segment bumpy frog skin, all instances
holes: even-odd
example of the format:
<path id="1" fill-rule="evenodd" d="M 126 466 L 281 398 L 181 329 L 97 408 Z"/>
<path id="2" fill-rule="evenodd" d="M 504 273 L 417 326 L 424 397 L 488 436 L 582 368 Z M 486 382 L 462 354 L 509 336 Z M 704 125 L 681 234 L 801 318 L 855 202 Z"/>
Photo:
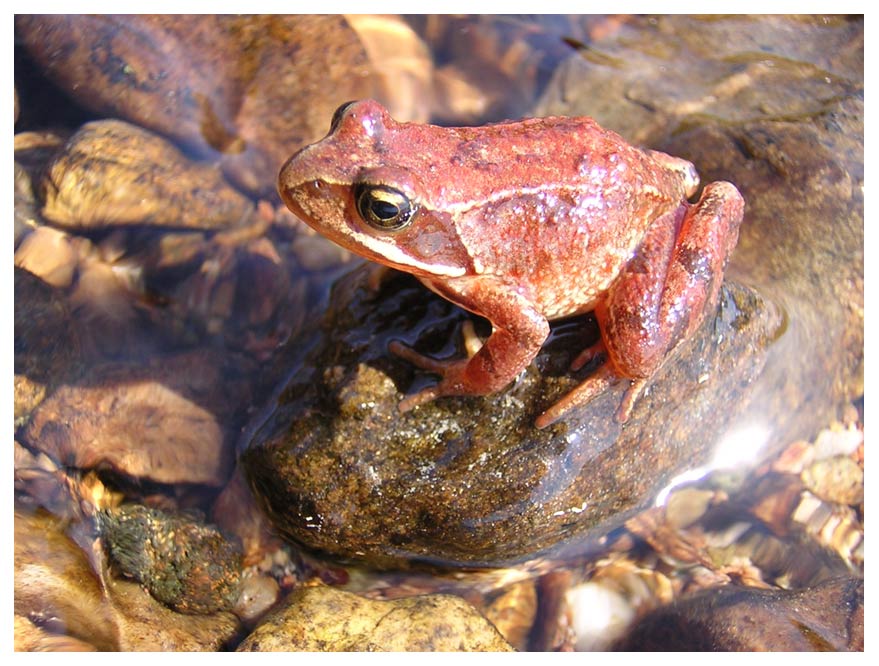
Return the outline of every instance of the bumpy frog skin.
<path id="1" fill-rule="evenodd" d="M 537 418 L 536 427 L 545 427 L 622 379 L 631 383 L 615 418 L 625 422 L 641 389 L 679 342 L 690 336 L 716 304 L 726 262 L 736 243 L 745 202 L 734 186 L 723 181 L 707 185 L 698 204 L 686 202 L 697 190 L 698 176 L 691 163 L 659 152 L 633 147 L 589 118 L 538 118 L 470 128 L 451 128 L 395 122 L 379 103 L 369 100 L 345 104 L 337 110 L 326 138 L 295 153 L 281 169 L 278 191 L 288 207 L 315 229 L 343 247 L 374 261 L 412 274 L 435 293 L 491 321 L 494 332 L 470 359 L 435 360 L 395 341 L 390 351 L 442 377 L 435 385 L 402 400 L 403 411 L 443 395 L 488 395 L 505 387 L 534 359 L 549 333 L 549 321 L 594 310 L 600 326 L 602 343 L 583 352 L 571 366 L 580 369 L 597 351 L 606 350 L 606 364 Z"/>

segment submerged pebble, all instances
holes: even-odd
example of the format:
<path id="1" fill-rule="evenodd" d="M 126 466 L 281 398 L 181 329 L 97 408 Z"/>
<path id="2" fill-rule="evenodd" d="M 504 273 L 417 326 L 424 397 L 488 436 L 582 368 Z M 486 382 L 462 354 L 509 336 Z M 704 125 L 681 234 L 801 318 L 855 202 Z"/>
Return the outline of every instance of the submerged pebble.
<path id="1" fill-rule="evenodd" d="M 231 541 L 215 528 L 183 515 L 172 514 L 138 505 L 129 504 L 103 512 L 99 517 L 99 528 L 110 557 L 124 575 L 132 578 L 143 584 L 155 598 L 178 612 L 192 614 L 205 614 L 232 609 L 241 594 L 241 553 L 239 545 Z"/>
<path id="2" fill-rule="evenodd" d="M 483 651 L 503 652 L 512 650 L 495 628 L 470 605 L 461 598 L 449 595 L 427 595 L 389 601 L 373 601 L 351 593 L 325 586 L 299 588 L 289 595 L 282 608 L 270 614 L 239 646 L 239 651 Z"/>

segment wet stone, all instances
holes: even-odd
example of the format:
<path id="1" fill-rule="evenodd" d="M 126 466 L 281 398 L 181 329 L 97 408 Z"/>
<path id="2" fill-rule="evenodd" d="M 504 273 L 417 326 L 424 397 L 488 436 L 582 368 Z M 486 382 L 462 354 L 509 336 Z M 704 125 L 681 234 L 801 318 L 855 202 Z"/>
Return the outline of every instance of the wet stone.
<path id="1" fill-rule="evenodd" d="M 864 647 L 863 621 L 864 613 L 864 581 L 858 578 L 837 578 L 804 590 L 764 590 L 732 586 L 704 592 L 653 612 L 638 622 L 626 636 L 614 646 L 615 650 L 634 651 L 862 651 Z"/>
<path id="2" fill-rule="evenodd" d="M 270 614 L 239 646 L 240 651 L 513 651 L 493 626 L 462 598 L 449 595 L 426 595 L 388 601 L 374 601 L 327 586 L 299 588 L 289 595 L 282 608 Z"/>
<path id="3" fill-rule="evenodd" d="M 33 191 L 32 180 L 26 169 L 16 160 L 14 164 L 14 215 L 13 219 L 14 229 L 14 242 L 16 248 L 27 235 L 37 224 L 37 205 Z"/>
<path id="4" fill-rule="evenodd" d="M 78 374 L 82 370 L 80 333 L 73 320 L 63 292 L 47 284 L 26 270 L 15 267 L 14 276 L 14 413 L 17 425 L 21 424 L 54 388 Z"/>
<path id="5" fill-rule="evenodd" d="M 78 258 L 75 246 L 70 237 L 63 232 L 48 226 L 38 226 L 24 238 L 16 251 L 14 259 L 15 265 L 29 271 L 50 285 L 62 289 L 69 287 L 73 280 Z"/>
<path id="6" fill-rule="evenodd" d="M 464 352 L 453 348 L 467 315 L 406 276 L 393 277 L 376 295 L 367 288 L 363 269 L 338 282 L 324 326 L 326 335 L 282 394 L 275 409 L 250 440 L 240 458 L 252 488 L 278 530 L 289 539 L 329 555 L 382 567 L 412 562 L 468 566 L 497 565 L 522 561 L 555 549 L 579 551 L 647 503 L 677 473 L 703 460 L 747 396 L 747 384 L 761 368 L 762 352 L 774 338 L 781 321 L 778 311 L 755 293 L 730 282 L 724 288 L 718 313 L 663 367 L 637 402 L 625 428 L 613 419 L 626 386 L 616 385 L 569 419 L 541 431 L 533 426 L 536 416 L 595 367 L 593 363 L 573 377 L 567 370 L 571 359 L 598 336 L 593 319 L 583 318 L 559 324 L 535 363 L 508 390 L 485 398 L 445 398 L 401 415 L 397 406 L 403 395 L 433 380 L 385 351 L 389 341 L 396 338 L 438 357 Z"/>
<path id="7" fill-rule="evenodd" d="M 528 640 L 534 624 L 538 606 L 538 599 L 537 588 L 533 579 L 529 579 L 512 585 L 499 591 L 484 608 L 483 613 L 511 645 L 518 650 L 522 651 L 528 648 Z"/>
<path id="8" fill-rule="evenodd" d="M 51 162 L 40 187 L 44 201 L 42 213 L 45 218 L 58 225 L 75 228 L 99 228 L 110 225 L 150 225 L 200 229 L 219 229 L 236 226 L 245 221 L 253 209 L 253 204 L 225 182 L 218 169 L 191 161 L 165 139 L 146 130 L 118 120 L 102 120 L 88 123 L 72 136 Z"/>
<path id="9" fill-rule="evenodd" d="M 15 568 L 14 575 L 15 597 L 14 608 L 16 615 L 32 621 L 25 634 L 18 635 L 20 621 L 16 622 L 17 649 L 63 649 L 72 647 L 122 651 L 166 651 L 217 650 L 232 640 L 240 624 L 233 613 L 221 612 L 197 616 L 174 612 L 155 600 L 139 583 L 106 577 L 104 565 L 98 555 L 100 549 L 84 535 L 83 530 L 43 512 L 32 513 L 17 508 L 14 517 Z M 72 539 L 71 533 L 78 533 L 80 538 Z"/>
<path id="10" fill-rule="evenodd" d="M 78 652 L 97 651 L 96 647 L 85 641 L 70 636 L 55 634 L 42 628 L 26 617 L 16 614 L 14 618 L 14 651 L 19 652 Z"/>
<path id="11" fill-rule="evenodd" d="M 804 470 L 802 477 L 804 484 L 809 490 L 822 499 L 840 504 L 857 505 L 864 501 L 864 471 L 854 460 L 846 456 L 837 456 L 817 461 Z"/>
<path id="12" fill-rule="evenodd" d="M 745 16 L 726 17 L 671 15 L 659 17 L 627 17 L 618 28 L 597 36 L 556 69 L 535 110 L 535 115 L 590 115 L 605 127 L 618 131 L 631 141 L 657 148 L 681 129 L 718 118 L 723 124 L 768 119 L 772 120 L 802 118 L 825 112 L 846 95 L 856 94 L 863 81 L 863 21 L 841 17 Z M 706 176 L 697 162 L 698 173 Z"/>
<path id="13" fill-rule="evenodd" d="M 23 443 L 50 456 L 61 464 L 86 469 L 96 467 L 110 468 L 129 476 L 164 483 L 187 483 L 220 486 L 228 480 L 234 464 L 235 415 L 246 406 L 247 386 L 223 373 L 235 362 L 212 351 L 196 351 L 156 356 L 140 362 L 112 362 L 93 366 L 74 381 L 58 387 L 34 412 L 21 433 Z"/>
<path id="14" fill-rule="evenodd" d="M 241 593 L 241 548 L 214 527 L 182 514 L 173 514 L 132 503 L 102 512 L 99 517 L 100 532 L 109 555 L 122 574 L 143 584 L 157 600 L 179 612 L 189 614 L 205 614 L 232 609 Z"/>

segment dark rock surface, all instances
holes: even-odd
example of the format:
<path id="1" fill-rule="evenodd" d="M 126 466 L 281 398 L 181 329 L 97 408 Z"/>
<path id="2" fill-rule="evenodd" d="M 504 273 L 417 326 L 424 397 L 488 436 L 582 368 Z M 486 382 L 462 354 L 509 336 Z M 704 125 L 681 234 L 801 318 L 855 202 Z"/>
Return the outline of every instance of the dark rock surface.
<path id="1" fill-rule="evenodd" d="M 616 385 L 573 417 L 541 431 L 532 424 L 537 414 L 577 381 L 565 370 L 572 357 L 588 342 L 590 320 L 563 323 L 531 368 L 511 388 L 488 398 L 444 398 L 402 415 L 397 408 L 402 392 L 410 390 L 412 370 L 405 362 L 390 358 L 385 349 L 388 340 L 398 337 L 420 346 L 445 345 L 466 315 L 407 277 L 394 278 L 375 297 L 354 273 L 338 285 L 325 327 L 327 336 L 281 396 L 277 409 L 256 433 L 241 458 L 252 486 L 281 532 L 299 543 L 335 556 L 386 566 L 409 560 L 476 566 L 523 560 L 560 544 L 604 532 L 647 502 L 681 470 L 706 458 L 713 442 L 746 399 L 747 386 L 760 370 L 762 353 L 777 335 L 781 320 L 777 310 L 754 293 L 730 283 L 723 289 L 719 311 L 662 369 L 637 403 L 629 422 L 623 428 L 612 418 L 624 388 Z"/>
<path id="2" fill-rule="evenodd" d="M 796 591 L 729 587 L 708 591 L 658 610 L 642 619 L 614 649 L 628 651 L 864 651 L 864 580 L 844 578 Z"/>

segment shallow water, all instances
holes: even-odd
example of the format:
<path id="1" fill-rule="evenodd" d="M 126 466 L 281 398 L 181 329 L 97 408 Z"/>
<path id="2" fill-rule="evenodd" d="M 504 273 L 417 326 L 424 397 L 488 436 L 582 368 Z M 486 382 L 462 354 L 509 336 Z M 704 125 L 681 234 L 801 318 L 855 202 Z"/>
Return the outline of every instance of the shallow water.
<path id="1" fill-rule="evenodd" d="M 314 235 L 272 200 L 274 162 L 296 150 L 268 84 L 253 85 L 254 96 L 231 102 L 235 67 L 218 68 L 205 84 L 207 53 L 188 74 L 180 51 L 173 51 L 174 75 L 203 77 L 195 86 L 217 95 L 183 110 L 172 131 L 145 121 L 129 108 L 110 111 L 110 101 L 73 100 L 62 90 L 71 83 L 51 64 L 57 86 L 43 77 L 39 57 L 27 54 L 24 35 L 16 35 L 16 85 L 21 113 L 16 128 L 16 160 L 31 177 L 33 191 L 16 198 L 16 264 L 42 277 L 41 285 L 24 276 L 16 281 L 16 372 L 30 381 L 16 398 L 16 507 L 32 511 L 41 506 L 75 524 L 89 524 L 90 509 L 82 510 L 84 480 L 92 470 L 114 498 L 88 496 L 88 505 L 130 500 L 170 509 L 197 509 L 240 538 L 254 553 L 279 549 L 277 543 L 241 528 L 252 510 L 242 503 L 242 517 L 225 512 L 236 454 L 320 332 L 331 284 L 358 262 Z M 749 204 L 729 275 L 761 292 L 786 313 L 787 326 L 770 349 L 764 372 L 749 390 L 750 406 L 726 438 L 710 433 L 738 455 L 736 468 L 749 470 L 801 439 L 813 443 L 820 430 L 839 420 L 855 432 L 863 418 L 863 18 L 738 17 L 649 17 L 412 19 L 411 24 L 433 49 L 428 76 L 418 48 L 394 61 L 374 45 L 365 52 L 386 80 L 374 90 L 399 118 L 433 119 L 440 124 L 471 124 L 529 115 L 589 115 L 633 142 L 692 160 L 705 181 L 732 179 Z M 116 116 L 170 136 L 188 158 L 213 166 L 221 185 L 243 196 L 248 209 L 211 223 L 160 223 L 155 209 L 140 219 L 117 207 L 88 227 L 78 220 L 112 197 L 97 184 L 95 197 L 70 204 L 74 222 L 45 218 L 46 187 L 41 170 L 49 154 L 86 120 Z M 610 641 L 573 640 L 558 629 L 563 618 L 584 612 L 567 592 L 590 580 L 643 581 L 641 594 L 622 595 L 632 607 L 646 609 L 669 599 L 655 589 L 686 576 L 657 561 L 668 543 L 627 526 L 601 540 L 607 551 L 577 551 L 530 563 L 527 568 L 468 575 L 372 572 L 304 558 L 295 576 L 349 579 L 348 588 L 386 599 L 426 591 L 452 591 L 487 609 L 515 579 L 535 588 L 537 600 L 517 623 L 530 627 L 516 648 L 606 647 Z M 692 525 L 716 535 L 739 521 L 753 523 L 738 540 L 768 585 L 805 587 L 846 572 L 862 575 L 863 554 L 822 543 L 817 526 L 785 534 L 785 518 L 768 518 L 744 505 L 768 473 L 723 472 L 698 482 L 708 469 L 703 465 L 680 476 L 731 508 L 704 512 Z M 330 111 L 312 120 L 307 103 L 295 111 L 320 138 L 336 105 L 350 98 L 345 90 L 310 91 Z M 797 560 L 764 556 L 769 530 L 774 549 L 799 548 L 810 538 L 817 554 Z M 161 61 L 130 58 L 126 75 L 148 73 L 161 93 Z M 139 170 L 151 153 L 136 141 L 124 161 L 144 181 L 163 170 Z M 59 622 L 36 624 L 53 635 L 68 633 L 87 642 L 94 636 L 63 616 Z M 854 541 L 862 530 L 863 500 L 846 507 Z M 98 170 L 93 162 L 84 161 L 73 166 L 74 182 L 83 183 Z M 261 569 L 288 590 L 291 566 Z M 32 603 L 15 609 L 33 620 L 48 610 Z M 856 434 L 838 450 L 857 457 Z M 23 134 L 54 128 L 58 140 Z M 138 32 L 144 44 L 160 44 L 154 32 Z M 115 142 L 88 149 L 114 156 Z M 197 186 L 179 196 L 208 196 Z M 613 558 L 617 579 L 606 569 Z M 738 571 L 732 580 L 752 580 Z"/>

